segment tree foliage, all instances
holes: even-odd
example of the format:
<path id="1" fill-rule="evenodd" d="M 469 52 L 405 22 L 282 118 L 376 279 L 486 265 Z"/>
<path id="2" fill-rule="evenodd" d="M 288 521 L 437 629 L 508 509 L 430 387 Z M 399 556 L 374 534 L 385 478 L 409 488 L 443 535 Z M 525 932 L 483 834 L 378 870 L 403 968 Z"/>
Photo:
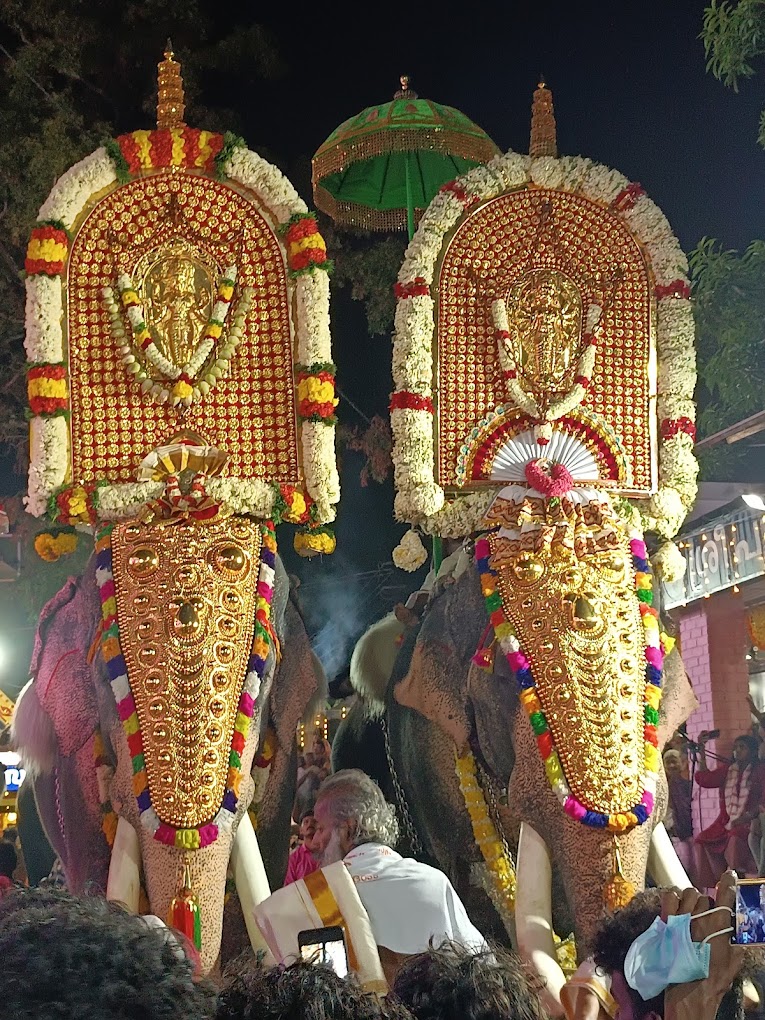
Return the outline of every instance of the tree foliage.
<path id="1" fill-rule="evenodd" d="M 188 122 L 214 130 L 237 130 L 241 125 L 237 111 L 218 99 L 236 94 L 235 82 L 251 85 L 254 77 L 273 77 L 282 71 L 281 59 L 269 34 L 257 24 L 235 32 L 227 18 L 228 35 L 221 34 L 220 7 L 209 0 L 125 0 L 4 0 L 0 10 L 0 154 L 0 445 L 15 450 L 18 469 L 23 469 L 26 451 L 23 333 L 24 295 L 22 270 L 26 240 L 39 208 L 56 179 L 68 168 L 97 147 L 104 137 L 152 124 L 156 104 L 156 67 L 169 34 L 183 63 Z M 212 102 L 203 106 L 200 95 Z"/>
<path id="2" fill-rule="evenodd" d="M 726 85 L 737 91 L 740 81 L 754 76 L 756 72 L 752 62 L 765 54 L 765 2 L 761 0 L 739 0 L 734 4 L 726 0 L 714 0 L 704 11 L 702 38 L 707 59 L 707 69 Z M 760 118 L 758 141 L 765 147 L 765 109 Z"/>
<path id="3" fill-rule="evenodd" d="M 394 286 L 398 271 L 402 263 L 407 243 L 405 234 L 383 235 L 357 231 L 339 230 L 326 218 L 322 218 L 322 229 L 335 262 L 333 285 L 340 287 L 350 287 L 352 299 L 363 302 L 370 336 L 390 335 L 392 331 L 395 308 Z"/>
<path id="4" fill-rule="evenodd" d="M 695 308 L 699 380 L 699 432 L 701 436 L 712 434 L 763 408 L 765 389 L 765 241 L 753 241 L 743 254 L 722 248 L 716 241 L 704 238 L 697 247 L 690 258 Z M 703 460 L 704 476 L 720 478 L 740 472 L 746 449 L 733 446 L 707 455 Z"/>

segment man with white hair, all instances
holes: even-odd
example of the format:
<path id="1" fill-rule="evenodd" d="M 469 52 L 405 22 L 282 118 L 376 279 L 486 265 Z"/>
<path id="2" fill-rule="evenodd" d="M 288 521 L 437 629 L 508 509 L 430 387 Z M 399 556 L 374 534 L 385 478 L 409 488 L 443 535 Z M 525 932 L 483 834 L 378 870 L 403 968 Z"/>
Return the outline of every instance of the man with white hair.
<path id="1" fill-rule="evenodd" d="M 386 974 L 396 970 L 401 958 L 426 951 L 432 941 L 437 946 L 447 939 L 478 951 L 487 947 L 484 938 L 471 922 L 461 901 L 447 877 L 436 869 L 410 858 L 404 858 L 392 849 L 398 839 L 398 826 L 393 808 L 388 804 L 376 783 L 359 769 L 340 770 L 325 780 L 319 791 L 314 811 L 316 826 L 314 846 L 321 854 L 322 867 L 342 860 L 353 879 L 360 899 L 367 913 Z"/>

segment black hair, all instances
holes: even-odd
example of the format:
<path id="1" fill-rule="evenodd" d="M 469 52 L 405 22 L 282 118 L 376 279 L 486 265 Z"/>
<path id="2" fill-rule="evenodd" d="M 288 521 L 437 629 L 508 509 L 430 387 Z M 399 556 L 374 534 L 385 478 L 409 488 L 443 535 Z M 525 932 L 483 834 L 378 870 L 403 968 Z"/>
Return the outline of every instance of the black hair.
<path id="1" fill-rule="evenodd" d="M 628 905 L 603 920 L 595 936 L 592 949 L 595 962 L 609 974 L 616 972 L 623 974 L 626 956 L 633 942 L 651 926 L 657 917 L 661 915 L 661 889 L 653 888 L 637 894 Z M 637 991 L 627 985 L 632 1002 L 634 1015 L 637 1020 L 653 1012 L 663 1016 L 664 992 L 646 1002 Z"/>
<path id="2" fill-rule="evenodd" d="M 759 752 L 759 739 L 749 732 L 736 737 L 734 741 L 734 746 L 739 743 L 743 743 L 747 745 L 749 749 L 749 761 L 753 763 L 757 760 Z"/>
<path id="3" fill-rule="evenodd" d="M 11 878 L 18 864 L 18 857 L 14 844 L 3 839 L 0 843 L 0 875 Z"/>
<path id="4" fill-rule="evenodd" d="M 86 1017 L 90 1020 L 168 1020 L 181 1017 L 185 1020 L 210 1020 L 214 1013 L 214 990 L 206 983 L 194 984 L 192 963 L 164 931 L 150 928 L 143 920 L 100 898 L 79 899 L 49 890 L 22 890 L 5 896 L 0 907 L 0 958 L 3 962 L 3 1014 L 18 1020 L 75 1020 Z"/>
<path id="5" fill-rule="evenodd" d="M 438 948 L 431 947 L 425 952 L 406 961 L 398 972 L 393 989 L 395 996 L 407 1006 L 417 1020 L 532 1020 L 543 1020 L 547 1015 L 539 999 L 539 979 L 529 975 L 518 957 L 512 953 L 498 948 L 476 952 L 456 943 L 446 942 Z"/>
<path id="6" fill-rule="evenodd" d="M 412 1020 L 408 1011 L 398 1003 L 385 1001 L 362 989 L 354 978 L 342 979 L 328 966 L 299 961 L 287 967 L 267 969 L 254 965 L 240 972 L 239 976 L 223 990 L 219 998 L 216 1020 Z"/>

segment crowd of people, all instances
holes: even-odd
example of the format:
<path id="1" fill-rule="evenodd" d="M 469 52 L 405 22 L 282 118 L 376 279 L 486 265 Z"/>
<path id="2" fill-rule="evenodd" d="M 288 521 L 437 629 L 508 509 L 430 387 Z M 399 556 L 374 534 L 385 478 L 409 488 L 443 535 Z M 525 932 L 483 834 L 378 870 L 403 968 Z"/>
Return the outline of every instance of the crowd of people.
<path id="1" fill-rule="evenodd" d="M 279 949 L 298 933 L 287 929 L 305 924 L 298 909 L 305 896 L 292 893 L 299 877 L 255 910 L 271 953 L 244 953 L 214 979 L 200 976 L 195 949 L 155 918 L 139 918 L 98 897 L 79 899 L 52 888 L 8 888 L 0 898 L 0 958 L 3 964 L 3 1016 L 33 1020 L 129 1020 L 414 1020 L 547 1020 L 541 983 L 512 952 L 486 943 L 443 873 L 394 852 L 398 833 L 395 814 L 374 782 L 361 772 L 345 770 L 328 777 L 321 785 L 304 835 L 311 853 L 343 906 L 344 932 L 354 964 L 350 974 Z M 605 918 L 586 959 L 561 996 L 569 1020 L 741 1020 L 765 1013 L 765 997 L 758 958 L 750 948 L 731 944 L 737 904 L 736 876 L 728 870 L 717 885 L 716 902 L 696 890 L 648 890 L 637 895 L 627 907 Z M 361 906 L 355 914 L 348 896 L 352 894 Z M 377 983 L 372 958 L 380 962 Z"/>
<path id="2" fill-rule="evenodd" d="M 740 876 L 758 876 L 765 872 L 765 718 L 750 700 L 751 711 L 757 719 L 757 733 L 744 733 L 734 740 L 731 760 L 710 755 L 706 745 L 719 734 L 703 731 L 693 740 L 677 732 L 665 748 L 663 758 L 669 791 L 669 806 L 665 823 L 686 873 L 699 888 L 712 888 L 726 868 L 734 869 Z M 718 791 L 719 805 L 717 817 L 708 825 L 694 824 L 694 787 Z M 710 768 L 708 758 L 716 758 Z"/>

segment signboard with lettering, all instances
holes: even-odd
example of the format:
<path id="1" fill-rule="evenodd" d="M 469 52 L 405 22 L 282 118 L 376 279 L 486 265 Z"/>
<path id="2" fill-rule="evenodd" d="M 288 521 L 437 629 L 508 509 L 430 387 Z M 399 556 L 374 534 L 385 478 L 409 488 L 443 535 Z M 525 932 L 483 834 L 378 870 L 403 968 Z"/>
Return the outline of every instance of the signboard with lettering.
<path id="1" fill-rule="evenodd" d="M 6 792 L 13 792 L 17 791 L 24 781 L 26 773 L 24 768 L 21 765 L 21 760 L 18 754 L 11 752 L 2 752 L 0 755 L 0 766 L 4 767 L 5 783 Z"/>
<path id="2" fill-rule="evenodd" d="M 682 537 L 677 543 L 686 560 L 685 575 L 680 582 L 662 585 L 662 609 L 670 609 L 742 583 L 765 574 L 765 515 L 748 507 L 714 520 Z"/>

